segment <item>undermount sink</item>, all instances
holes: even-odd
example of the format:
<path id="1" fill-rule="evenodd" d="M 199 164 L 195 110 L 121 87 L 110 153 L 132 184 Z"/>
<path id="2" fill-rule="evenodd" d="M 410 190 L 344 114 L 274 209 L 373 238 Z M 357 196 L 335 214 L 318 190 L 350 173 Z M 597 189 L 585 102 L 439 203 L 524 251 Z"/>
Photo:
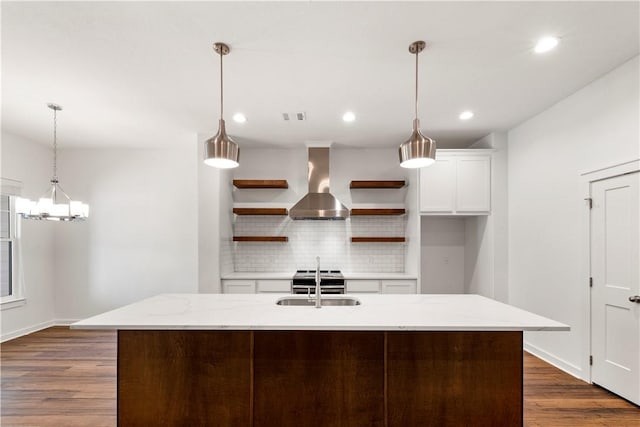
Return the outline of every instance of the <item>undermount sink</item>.
<path id="1" fill-rule="evenodd" d="M 323 297 L 321 300 L 321 306 L 352 306 L 361 305 L 360 300 L 350 297 Z M 276 303 L 277 305 L 286 306 L 315 306 L 316 302 L 314 297 L 310 299 L 306 297 L 302 298 L 298 297 L 285 297 L 279 299 Z"/>

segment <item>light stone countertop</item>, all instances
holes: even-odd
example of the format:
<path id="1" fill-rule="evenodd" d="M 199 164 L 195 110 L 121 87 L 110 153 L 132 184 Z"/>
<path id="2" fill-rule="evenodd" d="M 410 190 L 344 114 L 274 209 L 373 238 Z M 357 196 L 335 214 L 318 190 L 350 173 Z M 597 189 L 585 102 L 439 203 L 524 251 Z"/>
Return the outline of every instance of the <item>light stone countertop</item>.
<path id="1" fill-rule="evenodd" d="M 73 329 L 220 330 L 376 330 L 396 331 L 400 330 L 433 331 L 569 331 L 568 325 L 477 295 L 392 295 L 360 294 L 355 297 L 361 301 L 361 305 L 336 307 L 326 306 L 318 309 L 313 306 L 279 306 L 274 303 L 280 298 L 293 296 L 289 294 L 162 294 L 71 324 Z"/>

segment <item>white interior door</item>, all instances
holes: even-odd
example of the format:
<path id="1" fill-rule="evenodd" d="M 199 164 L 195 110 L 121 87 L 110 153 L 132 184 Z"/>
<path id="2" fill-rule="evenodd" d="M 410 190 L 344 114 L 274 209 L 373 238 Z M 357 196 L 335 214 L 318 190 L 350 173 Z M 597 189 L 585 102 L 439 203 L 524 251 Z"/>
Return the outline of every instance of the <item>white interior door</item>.
<path id="1" fill-rule="evenodd" d="M 591 274 L 593 281 L 591 300 L 592 326 L 592 381 L 597 384 L 635 403 L 640 405 L 640 297 L 634 302 L 636 296 L 640 296 L 640 254 L 639 250 L 640 216 L 640 173 L 633 173 L 590 183 L 593 202 L 591 213 Z"/>

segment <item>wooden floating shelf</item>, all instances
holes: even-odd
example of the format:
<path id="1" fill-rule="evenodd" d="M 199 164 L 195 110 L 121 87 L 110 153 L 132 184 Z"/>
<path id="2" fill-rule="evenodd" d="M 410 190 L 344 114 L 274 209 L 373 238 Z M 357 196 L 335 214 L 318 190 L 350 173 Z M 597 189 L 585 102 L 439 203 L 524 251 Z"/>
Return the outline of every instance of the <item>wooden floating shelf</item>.
<path id="1" fill-rule="evenodd" d="M 288 215 L 288 209 L 284 208 L 233 208 L 233 213 L 237 215 L 265 215 L 284 216 Z"/>
<path id="2" fill-rule="evenodd" d="M 354 216 L 375 215 L 403 215 L 406 213 L 406 209 L 396 208 L 372 208 L 370 209 L 351 209 L 350 215 Z"/>
<path id="3" fill-rule="evenodd" d="M 234 236 L 233 239 L 234 242 L 287 242 L 289 237 L 285 236 Z"/>
<path id="4" fill-rule="evenodd" d="M 351 240 L 352 243 L 372 243 L 376 242 L 389 243 L 400 243 L 405 242 L 405 237 L 352 237 Z"/>
<path id="5" fill-rule="evenodd" d="M 367 180 L 363 181 L 351 181 L 350 186 L 351 189 L 398 189 L 404 187 L 407 183 L 403 180 L 390 180 L 378 181 Z"/>
<path id="6" fill-rule="evenodd" d="M 245 189 L 288 189 L 288 182 L 285 180 L 233 180 L 233 184 L 236 188 Z"/>

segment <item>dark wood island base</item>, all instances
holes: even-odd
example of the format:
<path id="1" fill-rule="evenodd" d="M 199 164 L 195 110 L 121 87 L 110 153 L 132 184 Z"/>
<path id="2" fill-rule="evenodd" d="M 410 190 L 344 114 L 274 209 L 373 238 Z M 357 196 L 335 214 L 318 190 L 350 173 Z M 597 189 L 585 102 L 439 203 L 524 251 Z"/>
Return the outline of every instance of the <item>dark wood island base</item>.
<path id="1" fill-rule="evenodd" d="M 232 331 L 118 330 L 118 425 L 122 427 L 134 426 L 327 427 L 521 426 L 523 411 L 523 360 L 521 331 L 497 332 L 271 331 Z"/>

